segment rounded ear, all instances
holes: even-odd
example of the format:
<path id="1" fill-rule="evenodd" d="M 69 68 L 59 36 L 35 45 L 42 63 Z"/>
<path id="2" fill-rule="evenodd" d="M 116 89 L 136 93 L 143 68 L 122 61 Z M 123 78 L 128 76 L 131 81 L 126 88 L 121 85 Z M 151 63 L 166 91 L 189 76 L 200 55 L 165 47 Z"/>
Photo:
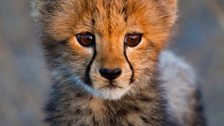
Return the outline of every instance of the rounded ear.
<path id="1" fill-rule="evenodd" d="M 175 22 L 177 18 L 178 3 L 178 0 L 158 0 L 160 1 L 162 6 L 165 8 L 168 13 L 167 12 L 168 16 L 167 14 L 168 22 L 171 26 L 175 23 Z"/>

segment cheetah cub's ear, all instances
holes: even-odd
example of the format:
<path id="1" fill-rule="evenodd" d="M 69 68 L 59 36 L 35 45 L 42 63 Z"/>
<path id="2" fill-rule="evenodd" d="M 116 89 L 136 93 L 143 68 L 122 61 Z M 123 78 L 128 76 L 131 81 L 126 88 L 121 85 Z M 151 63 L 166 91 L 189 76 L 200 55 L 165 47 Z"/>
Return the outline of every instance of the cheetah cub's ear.
<path id="1" fill-rule="evenodd" d="M 167 15 L 165 15 L 167 19 L 167 23 L 171 26 L 176 22 L 177 16 L 178 4 L 178 0 L 158 0 L 161 4 L 164 9 L 165 7 L 166 12 L 167 10 Z"/>

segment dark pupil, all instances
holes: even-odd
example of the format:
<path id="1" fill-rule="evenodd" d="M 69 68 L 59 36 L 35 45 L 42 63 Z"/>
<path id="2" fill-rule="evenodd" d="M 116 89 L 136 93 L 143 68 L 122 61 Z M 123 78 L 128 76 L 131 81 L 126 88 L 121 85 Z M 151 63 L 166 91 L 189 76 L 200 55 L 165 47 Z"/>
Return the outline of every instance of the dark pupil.
<path id="1" fill-rule="evenodd" d="M 138 45 L 141 41 L 141 34 L 127 34 L 125 38 L 125 43 L 129 46 L 133 47 Z"/>
<path id="2" fill-rule="evenodd" d="M 93 34 L 89 33 L 81 33 L 76 35 L 77 39 L 77 40 L 81 45 L 86 47 L 94 45 L 95 41 L 95 36 Z"/>

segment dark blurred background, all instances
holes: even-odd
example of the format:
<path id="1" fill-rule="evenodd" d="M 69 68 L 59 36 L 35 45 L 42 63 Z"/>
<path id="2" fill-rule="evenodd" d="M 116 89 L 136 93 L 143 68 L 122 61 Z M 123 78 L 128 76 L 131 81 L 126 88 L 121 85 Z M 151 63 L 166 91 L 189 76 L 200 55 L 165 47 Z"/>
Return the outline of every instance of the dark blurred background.
<path id="1" fill-rule="evenodd" d="M 39 126 L 43 125 L 41 122 L 43 118 L 43 114 L 41 110 L 43 102 L 46 97 L 47 91 L 50 85 L 50 81 L 39 43 L 34 24 L 30 15 L 30 0 L 0 0 L 0 126 Z M 171 48 L 174 52 L 188 61 L 195 69 L 201 82 L 201 86 L 203 93 L 207 119 L 210 126 L 224 126 L 224 0 L 180 0 L 179 25 L 179 30 L 176 36 L 171 43 L 169 48 Z"/>

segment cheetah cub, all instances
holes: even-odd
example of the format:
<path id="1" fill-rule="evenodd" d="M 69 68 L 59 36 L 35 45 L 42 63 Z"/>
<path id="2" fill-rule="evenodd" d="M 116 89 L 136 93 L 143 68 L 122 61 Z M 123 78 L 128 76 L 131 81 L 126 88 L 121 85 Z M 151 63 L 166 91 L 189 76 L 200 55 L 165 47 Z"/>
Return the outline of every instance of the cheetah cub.
<path id="1" fill-rule="evenodd" d="M 49 98 L 45 107 L 46 115 L 46 122 L 51 126 L 204 126 L 205 124 L 198 88 L 196 84 L 194 74 L 191 69 L 186 63 L 169 52 L 163 51 L 167 43 L 176 19 L 177 4 L 177 0 L 32 0 L 33 10 L 32 14 L 39 27 L 47 63 L 51 72 L 53 85 Z"/>

